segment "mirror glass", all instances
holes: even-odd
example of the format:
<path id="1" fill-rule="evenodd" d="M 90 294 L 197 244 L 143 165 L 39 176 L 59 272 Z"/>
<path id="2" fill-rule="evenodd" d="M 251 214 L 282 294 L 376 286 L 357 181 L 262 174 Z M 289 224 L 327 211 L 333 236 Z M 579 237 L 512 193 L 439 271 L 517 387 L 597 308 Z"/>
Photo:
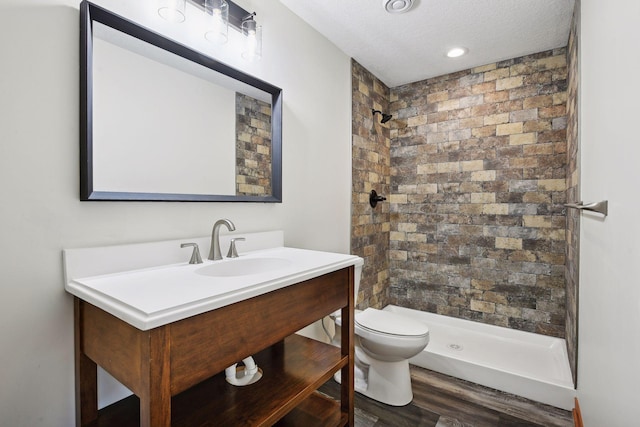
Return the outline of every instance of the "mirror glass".
<path id="1" fill-rule="evenodd" d="M 149 31 L 92 4 L 87 4 L 83 10 L 86 14 L 84 61 L 86 82 L 83 86 L 83 99 L 86 103 L 81 154 L 81 200 L 170 200 L 193 201 L 246 201 L 281 202 L 281 90 Z"/>

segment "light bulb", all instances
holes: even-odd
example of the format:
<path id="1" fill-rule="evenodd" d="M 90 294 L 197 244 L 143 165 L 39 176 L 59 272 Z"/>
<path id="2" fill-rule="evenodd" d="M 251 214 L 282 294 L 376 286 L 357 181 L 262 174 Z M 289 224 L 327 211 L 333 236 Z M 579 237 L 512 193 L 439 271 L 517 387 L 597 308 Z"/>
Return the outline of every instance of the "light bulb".
<path id="1" fill-rule="evenodd" d="M 252 57 L 255 55 L 256 49 L 256 44 L 257 46 L 255 32 L 250 32 L 247 37 L 247 47 L 246 52 L 247 56 Z"/>

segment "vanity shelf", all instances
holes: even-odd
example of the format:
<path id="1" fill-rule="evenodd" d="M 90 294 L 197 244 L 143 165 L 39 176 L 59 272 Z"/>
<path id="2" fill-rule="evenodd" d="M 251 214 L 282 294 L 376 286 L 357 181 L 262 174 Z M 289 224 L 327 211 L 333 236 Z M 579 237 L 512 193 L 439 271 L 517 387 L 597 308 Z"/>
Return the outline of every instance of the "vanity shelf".
<path id="1" fill-rule="evenodd" d="M 332 346 L 297 335 L 291 335 L 283 341 L 254 355 L 254 359 L 264 374 L 260 381 L 250 386 L 236 387 L 228 384 L 222 373 L 200 383 L 172 398 L 172 427 L 194 427 L 211 425 L 213 413 L 216 426 L 237 426 L 241 425 L 266 426 L 274 424 L 278 426 L 345 426 L 347 414 L 341 414 L 339 402 L 313 391 L 329 379 L 332 373 L 347 365 L 349 358 L 340 356 L 340 349 Z M 100 411 L 99 420 L 92 427 L 116 426 L 123 427 L 139 426 L 139 398 L 131 396 Z"/>
<path id="2" fill-rule="evenodd" d="M 354 267 L 348 267 L 252 298 L 149 330 L 143 331 L 78 298 L 75 304 L 77 425 L 95 427 L 114 426 L 125 427 L 272 426 L 337 426 L 353 425 L 353 291 Z M 336 347 L 297 335 L 296 331 L 338 309 L 342 309 L 342 348 Z M 132 391 L 133 395 L 98 411 L 96 371 L 98 364 Z M 264 374 L 259 381 L 249 386 L 239 387 L 229 385 L 224 379 L 224 368 L 251 355 Z M 341 401 L 329 398 L 315 391 L 338 371 L 343 374 Z"/>

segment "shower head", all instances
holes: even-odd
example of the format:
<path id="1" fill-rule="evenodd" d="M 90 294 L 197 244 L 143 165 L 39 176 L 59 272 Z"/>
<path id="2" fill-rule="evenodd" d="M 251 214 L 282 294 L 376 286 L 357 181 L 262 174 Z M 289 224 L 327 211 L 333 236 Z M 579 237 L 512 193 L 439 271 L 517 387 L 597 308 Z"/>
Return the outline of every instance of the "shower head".
<path id="1" fill-rule="evenodd" d="M 380 123 L 384 123 L 383 124 L 389 121 L 392 117 L 392 115 L 383 113 L 379 110 L 372 109 L 372 113 L 375 117 L 376 112 L 381 114 L 381 118 Z"/>

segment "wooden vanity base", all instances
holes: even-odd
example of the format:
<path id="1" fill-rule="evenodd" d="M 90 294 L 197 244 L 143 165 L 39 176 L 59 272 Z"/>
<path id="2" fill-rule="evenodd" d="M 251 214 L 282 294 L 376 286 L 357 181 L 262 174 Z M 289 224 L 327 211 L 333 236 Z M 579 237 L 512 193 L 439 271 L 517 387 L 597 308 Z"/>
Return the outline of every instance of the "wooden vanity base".
<path id="1" fill-rule="evenodd" d="M 160 427 L 235 426 L 336 426 L 353 425 L 353 266 L 206 313 L 146 331 L 142 331 L 90 304 L 75 298 L 76 356 L 76 410 L 78 426 Z M 299 329 L 338 309 L 342 309 L 342 347 L 338 348 L 294 334 Z M 97 411 L 97 369 L 99 365 L 135 393 L 131 396 Z M 262 380 L 243 388 L 230 385 L 224 379 L 224 369 L 252 354 L 263 374 Z M 314 391 L 340 369 L 342 373 L 342 395 L 339 403 Z"/>

